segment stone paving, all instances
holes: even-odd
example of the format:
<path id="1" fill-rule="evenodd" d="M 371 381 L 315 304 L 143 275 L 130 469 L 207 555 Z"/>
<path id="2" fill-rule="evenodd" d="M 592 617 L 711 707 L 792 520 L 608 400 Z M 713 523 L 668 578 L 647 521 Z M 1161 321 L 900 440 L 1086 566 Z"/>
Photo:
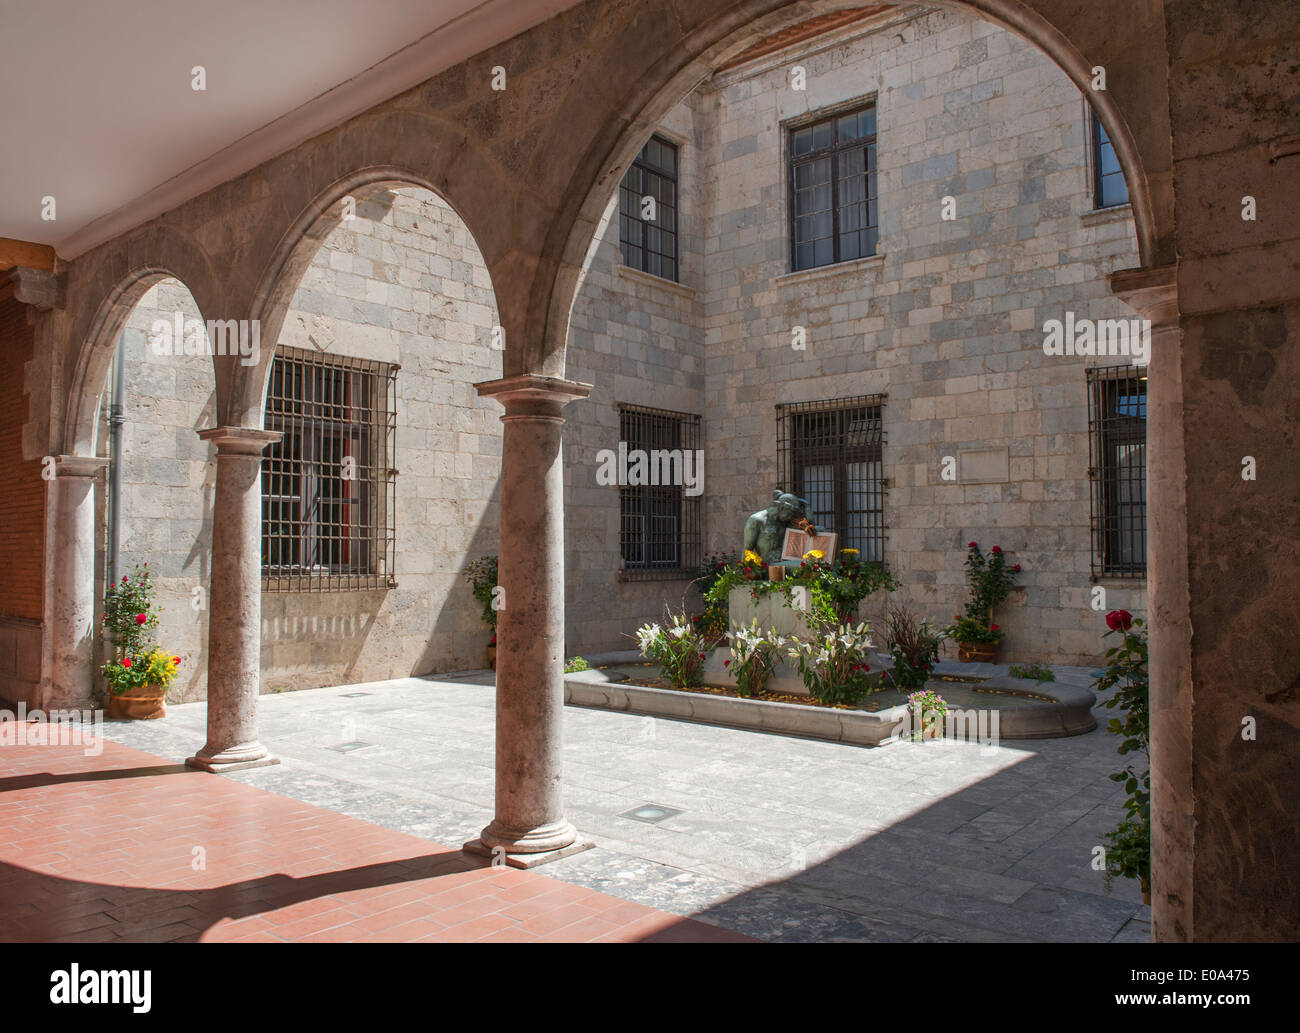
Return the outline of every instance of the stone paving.
<path id="1" fill-rule="evenodd" d="M 770 941 L 1148 941 L 1149 913 L 1132 881 L 1116 880 L 1109 889 L 1090 864 L 1101 835 L 1118 821 L 1123 792 L 1106 777 L 1119 761 L 1101 709 L 1097 731 L 1073 738 L 1021 741 L 988 748 L 974 743 L 898 744 L 872 749 L 634 715 L 567 707 L 566 773 L 567 816 L 597 847 L 540 869 L 552 878 Z M 282 765 L 223 776 L 433 842 L 454 845 L 475 837 L 491 816 L 493 792 L 493 691 L 490 671 L 267 695 L 261 699 L 262 740 L 282 759 Z M 205 704 L 171 706 L 163 721 L 106 724 L 106 737 L 178 761 L 204 741 Z M 625 816 L 646 803 L 680 811 L 655 824 Z M 1058 668 L 1058 679 L 1088 679 L 1087 670 Z"/>
<path id="2" fill-rule="evenodd" d="M 210 776 L 111 741 L 98 751 L 77 745 L 5 744 L 0 754 L 0 941 L 13 942 L 662 942 L 735 942 L 749 939 L 712 924 L 690 920 L 536 873 L 489 865 L 453 849 L 217 776 Z"/>

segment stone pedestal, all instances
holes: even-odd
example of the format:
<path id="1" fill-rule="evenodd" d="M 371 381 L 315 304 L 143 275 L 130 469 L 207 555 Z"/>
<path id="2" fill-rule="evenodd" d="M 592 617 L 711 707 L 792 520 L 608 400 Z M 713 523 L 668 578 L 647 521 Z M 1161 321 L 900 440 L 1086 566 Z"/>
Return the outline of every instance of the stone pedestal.
<path id="1" fill-rule="evenodd" d="M 495 814 L 479 839 L 466 845 L 466 851 L 497 857 L 517 867 L 527 867 L 589 847 L 564 816 L 562 790 L 563 761 L 564 631 L 562 410 L 569 401 L 588 396 L 591 386 L 540 375 L 523 375 L 475 385 L 482 396 L 495 398 L 505 406 L 500 498 L 499 575 L 505 606 L 497 612 Z"/>
<path id="2" fill-rule="evenodd" d="M 214 773 L 279 763 L 260 742 L 257 713 L 260 682 L 261 526 L 261 463 L 264 446 L 280 439 L 280 433 L 227 426 L 201 431 L 198 436 L 217 445 L 217 467 L 213 513 L 212 560 L 209 599 L 207 745 L 186 764 Z"/>
<path id="3" fill-rule="evenodd" d="M 95 675 L 93 643 L 95 608 L 94 553 L 95 525 L 94 481 L 107 467 L 108 459 L 61 454 L 56 458 L 54 486 L 55 507 L 50 638 L 51 642 L 51 687 L 41 704 L 47 708 L 89 708 L 94 694 Z"/>
<path id="4" fill-rule="evenodd" d="M 741 585 L 731 590 L 729 597 L 729 619 L 731 625 L 748 626 L 756 617 L 761 631 L 775 630 L 781 636 L 809 639 L 818 633 L 806 614 L 788 604 L 783 594 L 773 593 L 763 595 L 755 602 L 750 587 Z M 773 669 L 766 686 L 768 691 L 794 695 L 809 695 L 796 664 L 783 658 Z M 725 662 L 732 657 L 728 644 L 725 639 L 722 644 L 711 653 L 706 661 L 703 678 L 705 684 L 735 688 L 736 682 Z M 878 672 L 890 664 L 888 659 L 873 652 L 872 669 Z"/>

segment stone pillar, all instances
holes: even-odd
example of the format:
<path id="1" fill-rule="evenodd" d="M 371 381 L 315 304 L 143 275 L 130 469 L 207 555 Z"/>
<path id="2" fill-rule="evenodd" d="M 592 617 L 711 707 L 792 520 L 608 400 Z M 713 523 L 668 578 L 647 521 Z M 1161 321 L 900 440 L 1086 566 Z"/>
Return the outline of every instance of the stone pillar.
<path id="1" fill-rule="evenodd" d="M 107 467 L 108 459 L 61 454 L 55 459 L 54 480 L 55 509 L 50 619 L 51 653 L 51 685 L 47 697 L 40 701 L 45 708 L 89 708 L 94 694 L 95 678 L 93 643 L 95 611 L 95 480 Z"/>
<path id="2" fill-rule="evenodd" d="M 562 796 L 565 615 L 564 580 L 562 409 L 571 400 L 587 397 L 592 386 L 550 377 L 528 374 L 475 385 L 481 396 L 497 398 L 505 406 L 499 544 L 499 579 L 505 594 L 497 625 L 496 698 L 495 816 L 477 840 L 465 846 L 470 852 L 504 854 L 508 864 L 527 867 L 590 847 L 564 817 Z"/>
<path id="3" fill-rule="evenodd" d="M 1187 471 L 1183 423 L 1182 346 L 1174 267 L 1118 271 L 1110 276 L 1111 291 L 1152 324 L 1151 356 L 1148 366 L 1147 413 L 1148 610 L 1152 791 L 1152 934 L 1155 941 L 1190 939 L 1195 819 L 1193 785 L 1191 637 L 1187 521 Z"/>
<path id="4" fill-rule="evenodd" d="M 279 763 L 259 741 L 257 710 L 260 687 L 261 515 L 261 463 L 264 446 L 279 440 L 281 433 L 234 427 L 219 427 L 199 432 L 199 437 L 217 445 L 217 467 L 213 512 L 212 558 L 208 612 L 207 745 L 186 763 L 213 773 Z"/>

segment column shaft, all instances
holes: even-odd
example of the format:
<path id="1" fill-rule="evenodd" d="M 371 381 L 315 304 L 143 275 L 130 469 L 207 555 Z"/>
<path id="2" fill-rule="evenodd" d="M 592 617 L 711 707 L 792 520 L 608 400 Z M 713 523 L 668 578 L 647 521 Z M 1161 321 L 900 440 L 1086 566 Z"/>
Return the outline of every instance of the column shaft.
<path id="1" fill-rule="evenodd" d="M 213 512 L 212 561 L 208 609 L 209 630 L 208 659 L 207 744 L 188 764 L 211 772 L 278 763 L 260 742 L 257 711 L 260 686 L 261 517 L 261 459 L 264 446 L 279 439 L 280 433 L 238 428 L 217 428 L 200 432 L 200 437 L 217 444 L 217 468 Z"/>
<path id="2" fill-rule="evenodd" d="M 574 848 L 578 834 L 564 816 L 562 788 L 563 756 L 564 567 L 562 409 L 569 400 L 586 396 L 591 387 L 551 378 L 527 375 L 477 386 L 481 394 L 497 397 L 505 406 L 501 493 L 499 576 L 505 595 L 497 626 L 496 757 L 495 816 L 482 833 L 481 845 L 515 854 L 531 855 Z"/>
<path id="3" fill-rule="evenodd" d="M 94 492 L 95 480 L 107 465 L 107 459 L 65 455 L 57 457 L 55 465 L 55 539 L 52 550 L 51 663 L 51 684 L 48 697 L 40 702 L 46 707 L 82 708 L 90 706 L 95 686 L 93 643 L 95 604 L 95 560 L 94 547 L 95 513 Z"/>

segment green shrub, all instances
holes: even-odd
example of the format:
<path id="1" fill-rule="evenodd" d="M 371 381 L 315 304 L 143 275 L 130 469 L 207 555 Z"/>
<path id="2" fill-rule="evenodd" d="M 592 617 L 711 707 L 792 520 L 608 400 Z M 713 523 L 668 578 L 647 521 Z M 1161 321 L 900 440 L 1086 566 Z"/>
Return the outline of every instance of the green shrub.
<path id="1" fill-rule="evenodd" d="M 589 670 L 590 666 L 587 660 L 580 656 L 575 656 L 567 660 L 564 666 L 565 673 L 574 673 Z"/>

